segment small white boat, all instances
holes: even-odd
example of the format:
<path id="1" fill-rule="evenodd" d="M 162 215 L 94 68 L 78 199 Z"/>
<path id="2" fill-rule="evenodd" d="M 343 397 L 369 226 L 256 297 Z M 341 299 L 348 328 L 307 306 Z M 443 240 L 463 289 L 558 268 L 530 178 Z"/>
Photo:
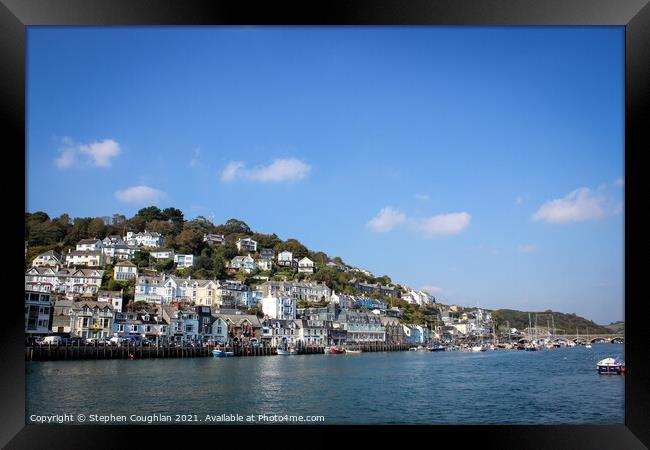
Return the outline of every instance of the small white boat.
<path id="1" fill-rule="evenodd" d="M 471 347 L 471 349 L 472 352 L 476 352 L 485 351 L 483 347 L 484 346 L 475 346 Z"/>
<path id="2" fill-rule="evenodd" d="M 611 358 L 606 358 L 598 362 L 597 364 L 598 374 L 621 374 L 625 373 L 625 364 L 618 359 L 620 358 L 613 358 L 609 357 Z"/>
<path id="3" fill-rule="evenodd" d="M 588 343 L 585 345 L 585 348 L 592 348 L 592 345 Z"/>
<path id="4" fill-rule="evenodd" d="M 298 353 L 298 351 L 297 350 L 293 348 L 283 349 L 278 348 L 277 351 L 277 355 L 297 355 Z"/>
<path id="5" fill-rule="evenodd" d="M 358 354 L 362 353 L 362 350 L 353 350 L 347 349 L 346 352 L 346 354 Z"/>
<path id="6" fill-rule="evenodd" d="M 417 348 L 416 347 L 413 347 L 409 348 L 409 351 L 417 351 Z"/>

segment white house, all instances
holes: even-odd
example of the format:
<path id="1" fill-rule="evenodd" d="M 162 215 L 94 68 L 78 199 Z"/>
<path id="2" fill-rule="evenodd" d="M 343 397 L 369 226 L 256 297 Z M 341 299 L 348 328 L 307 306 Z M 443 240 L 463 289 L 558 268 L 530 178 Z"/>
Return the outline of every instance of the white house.
<path id="1" fill-rule="evenodd" d="M 66 263 L 68 267 L 73 266 L 99 267 L 103 267 L 105 264 L 105 260 L 104 255 L 101 250 L 93 251 L 70 251 L 66 256 Z"/>
<path id="2" fill-rule="evenodd" d="M 294 261 L 293 255 L 292 252 L 286 250 L 279 253 L 278 252 L 277 258 L 277 262 L 278 266 L 287 267 L 293 267 Z"/>
<path id="3" fill-rule="evenodd" d="M 295 297 L 285 296 L 280 297 L 269 296 L 262 298 L 262 310 L 265 315 L 273 319 L 281 319 L 283 320 L 296 318 L 296 301 Z"/>
<path id="4" fill-rule="evenodd" d="M 225 242 L 225 237 L 224 235 L 216 234 L 204 234 L 203 241 L 208 243 L 210 245 L 223 245 Z"/>
<path id="5" fill-rule="evenodd" d="M 171 297 L 171 290 L 168 297 L 167 292 L 167 288 L 165 285 L 166 277 L 164 274 L 156 277 L 146 276 L 139 276 L 136 281 L 134 301 L 136 302 L 141 301 L 145 301 L 150 303 L 159 304 L 166 303 L 166 299 Z"/>
<path id="6" fill-rule="evenodd" d="M 274 260 L 270 259 L 261 258 L 257 260 L 257 266 L 260 270 L 265 271 L 271 271 L 273 267 L 273 261 Z"/>
<path id="7" fill-rule="evenodd" d="M 102 241 L 98 239 L 82 239 L 77 243 L 76 248 L 77 251 L 101 251 L 103 247 Z"/>
<path id="8" fill-rule="evenodd" d="M 304 273 L 313 274 L 314 272 L 314 262 L 310 259 L 308 257 L 304 257 L 298 261 L 298 272 L 300 273 Z"/>
<path id="9" fill-rule="evenodd" d="M 64 262 L 63 256 L 51 250 L 37 256 L 32 262 L 32 267 L 51 267 L 62 266 Z"/>
<path id="10" fill-rule="evenodd" d="M 162 306 L 162 317 L 169 325 L 168 337 L 172 341 L 178 342 L 192 340 L 198 338 L 199 326 L 198 314 L 194 310 L 188 309 L 176 309 L 170 306 Z"/>
<path id="11" fill-rule="evenodd" d="M 175 266 L 178 268 L 183 268 L 192 267 L 194 264 L 194 255 L 188 254 L 176 254 L 173 258 Z"/>
<path id="12" fill-rule="evenodd" d="M 231 260 L 230 264 L 230 268 L 235 269 L 242 270 L 247 273 L 251 272 L 257 268 L 257 266 L 253 258 L 249 255 L 245 256 L 236 256 Z"/>
<path id="13" fill-rule="evenodd" d="M 173 249 L 158 249 L 156 250 L 152 250 L 150 253 L 150 257 L 154 258 L 155 259 L 174 259 L 175 254 Z"/>
<path id="14" fill-rule="evenodd" d="M 252 239 L 248 238 L 242 238 L 238 240 L 236 244 L 237 248 L 240 253 L 244 251 L 249 252 L 256 252 L 257 250 L 257 242 Z"/>
<path id="15" fill-rule="evenodd" d="M 150 232 L 146 230 L 143 232 L 135 233 L 131 231 L 127 232 L 126 239 L 127 244 L 153 248 L 161 247 L 164 242 L 164 237 L 160 234 L 156 232 Z"/>
<path id="16" fill-rule="evenodd" d="M 65 278 L 65 289 L 66 297 L 71 298 L 78 296 L 92 296 L 98 293 L 102 280 L 104 274 L 104 270 L 88 269 L 68 269 Z"/>

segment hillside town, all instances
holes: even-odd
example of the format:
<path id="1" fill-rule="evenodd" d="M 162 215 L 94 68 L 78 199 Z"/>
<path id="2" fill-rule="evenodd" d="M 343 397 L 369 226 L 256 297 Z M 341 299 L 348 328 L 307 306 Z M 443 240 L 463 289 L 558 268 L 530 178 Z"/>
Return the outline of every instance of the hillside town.
<path id="1" fill-rule="evenodd" d="M 459 313 L 457 307 L 441 308 L 430 293 L 391 283 L 369 282 L 375 277 L 371 272 L 345 264 L 339 259 L 321 262 L 304 255 L 296 257 L 292 251 L 261 247 L 256 240 L 244 236 L 235 240 L 236 254 L 224 263 L 225 277 L 209 279 L 184 276 L 184 271 L 194 266 L 200 255 L 178 252 L 165 246 L 165 235 L 145 230 L 81 239 L 63 255 L 51 249 L 35 256 L 28 263 L 25 274 L 25 340 L 30 344 L 46 336 L 81 339 L 86 343 L 114 343 L 126 339 L 149 345 L 222 343 L 250 343 L 274 346 L 325 346 L 381 342 L 385 343 L 423 345 L 478 333 L 487 334 L 493 330 L 490 314 L 480 310 L 470 313 Z M 318 278 L 318 273 L 345 273 L 349 280 L 343 293 Z M 409 322 L 405 316 L 404 305 L 427 310 L 429 315 L 418 323 Z M 203 243 L 211 247 L 225 246 L 227 241 L 225 234 L 203 233 Z M 138 257 L 144 253 L 148 254 L 148 263 L 144 265 Z"/>

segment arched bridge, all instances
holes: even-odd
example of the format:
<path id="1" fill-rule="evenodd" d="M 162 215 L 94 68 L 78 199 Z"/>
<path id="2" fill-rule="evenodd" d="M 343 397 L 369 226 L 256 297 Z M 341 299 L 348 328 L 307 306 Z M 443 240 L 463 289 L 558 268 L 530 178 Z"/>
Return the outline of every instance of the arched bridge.
<path id="1" fill-rule="evenodd" d="M 619 343 L 624 343 L 625 339 L 624 334 L 602 334 L 586 335 L 582 336 L 574 334 L 558 334 L 553 336 L 545 335 L 541 335 L 536 336 L 532 335 L 527 335 L 524 339 L 528 340 L 538 338 L 546 338 L 554 340 L 561 340 L 577 342 L 583 342 L 596 343 L 600 342 Z"/>

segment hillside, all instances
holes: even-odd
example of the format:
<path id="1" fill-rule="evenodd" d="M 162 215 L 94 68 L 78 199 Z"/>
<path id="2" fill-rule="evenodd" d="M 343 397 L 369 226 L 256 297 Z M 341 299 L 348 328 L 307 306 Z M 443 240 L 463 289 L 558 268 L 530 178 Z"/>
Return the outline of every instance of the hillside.
<path id="1" fill-rule="evenodd" d="M 549 310 L 537 312 L 531 311 L 531 312 L 506 309 L 500 309 L 492 311 L 493 316 L 497 322 L 497 326 L 505 327 L 507 322 L 511 328 L 516 328 L 520 330 L 528 327 L 529 323 L 529 313 L 531 318 L 533 327 L 537 316 L 537 327 L 547 327 L 547 323 L 552 327 L 552 316 L 555 323 L 555 329 L 558 334 L 576 334 L 576 330 L 581 335 L 588 333 L 593 334 L 600 333 L 609 334 L 613 331 L 606 327 L 572 313 L 562 313 Z"/>
<path id="2" fill-rule="evenodd" d="M 606 325 L 606 328 L 610 329 L 613 333 L 625 333 L 625 322 L 623 321 L 619 321 L 617 322 L 613 322 L 608 325 Z"/>

